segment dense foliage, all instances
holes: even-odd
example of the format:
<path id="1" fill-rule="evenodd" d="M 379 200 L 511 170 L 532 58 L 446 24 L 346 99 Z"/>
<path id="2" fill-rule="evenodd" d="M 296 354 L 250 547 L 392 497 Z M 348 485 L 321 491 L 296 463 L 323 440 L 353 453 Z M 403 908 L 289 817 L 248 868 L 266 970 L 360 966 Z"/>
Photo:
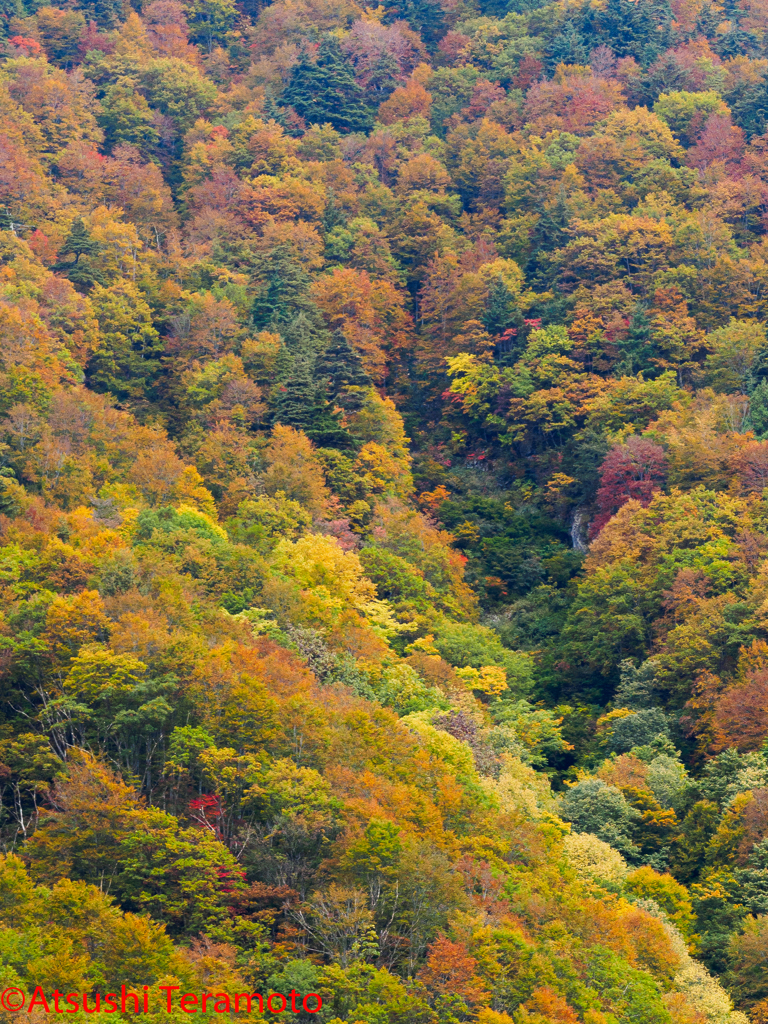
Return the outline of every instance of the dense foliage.
<path id="1" fill-rule="evenodd" d="M 368 9 L 351 0 L 78 0 L 55 8 L 30 0 L 0 0 L 0 969 L 4 986 L 89 991 L 179 983 L 194 992 L 318 992 L 321 1024 L 762 1024 L 768 1021 L 768 58 L 768 8 L 758 0 L 402 0 Z"/>

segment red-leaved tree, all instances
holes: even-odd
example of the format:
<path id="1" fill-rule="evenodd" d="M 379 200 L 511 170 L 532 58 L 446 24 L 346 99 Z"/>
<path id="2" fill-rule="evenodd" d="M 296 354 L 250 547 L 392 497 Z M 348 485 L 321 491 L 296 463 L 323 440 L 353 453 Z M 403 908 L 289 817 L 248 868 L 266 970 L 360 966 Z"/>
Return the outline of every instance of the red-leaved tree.
<path id="1" fill-rule="evenodd" d="M 600 485 L 596 496 L 597 514 L 590 527 L 590 537 L 594 538 L 617 511 L 630 499 L 636 499 L 644 505 L 649 504 L 654 492 L 660 489 L 666 477 L 667 462 L 663 448 L 642 437 L 631 436 L 626 443 L 614 445 L 607 454 L 600 468 Z"/>

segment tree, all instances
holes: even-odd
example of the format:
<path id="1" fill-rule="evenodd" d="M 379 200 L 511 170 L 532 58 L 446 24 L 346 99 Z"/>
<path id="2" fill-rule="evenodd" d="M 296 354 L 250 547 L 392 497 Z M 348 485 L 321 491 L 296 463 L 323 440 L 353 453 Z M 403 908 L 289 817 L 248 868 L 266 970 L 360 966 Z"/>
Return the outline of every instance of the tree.
<path id="1" fill-rule="evenodd" d="M 38 802 L 40 797 L 49 791 L 55 777 L 63 767 L 63 762 L 53 752 L 47 739 L 34 733 L 23 733 L 17 737 L 0 743 L 0 762 L 3 766 L 2 801 L 8 815 L 16 829 L 15 837 L 21 835 L 26 839 L 37 826 L 39 813 Z"/>
<path id="2" fill-rule="evenodd" d="M 49 7 L 44 7 L 37 14 L 37 23 L 39 36 L 49 60 L 63 66 L 70 64 L 79 56 L 79 47 L 80 41 L 86 30 L 86 21 L 81 12 L 70 11 L 66 12 Z"/>
<path id="3" fill-rule="evenodd" d="M 289 370 L 281 374 L 272 392 L 271 408 L 274 422 L 300 430 L 315 443 L 325 447 L 345 447 L 351 445 L 351 436 L 341 428 L 339 416 L 327 398 L 323 380 L 317 380 L 315 372 L 315 361 L 311 353 L 294 355 Z"/>
<path id="4" fill-rule="evenodd" d="M 192 301 L 187 309 L 174 320 L 172 340 L 169 349 L 186 360 L 211 358 L 216 359 L 232 351 L 240 329 L 237 310 L 229 299 L 217 299 L 209 292 L 192 296 Z"/>
<path id="5" fill-rule="evenodd" d="M 120 23 L 124 15 L 123 9 L 117 0 L 87 0 L 82 6 L 83 11 L 89 19 L 93 19 L 100 28 L 107 29 L 116 28 Z"/>
<path id="6" fill-rule="evenodd" d="M 573 20 L 568 20 L 563 26 L 560 32 L 550 42 L 547 55 L 549 59 L 550 68 L 554 70 L 559 63 L 581 65 L 586 64 L 588 59 L 588 43 Z"/>
<path id="7" fill-rule="evenodd" d="M 412 324 L 401 293 L 389 282 L 372 279 L 368 273 L 350 268 L 336 268 L 330 273 L 312 284 L 311 294 L 332 329 L 341 330 L 360 355 L 366 372 L 376 381 L 381 381 L 385 376 L 388 360 L 410 343 Z"/>
<path id="8" fill-rule="evenodd" d="M 687 890 L 669 874 L 661 874 L 646 866 L 642 866 L 628 876 L 625 883 L 625 889 L 641 899 L 653 899 L 686 938 L 692 934 L 695 923 L 692 903 Z"/>
<path id="9" fill-rule="evenodd" d="M 314 952 L 327 956 L 343 968 L 358 960 L 372 959 L 378 955 L 379 949 L 371 912 L 366 905 L 366 897 L 362 891 L 342 886 L 333 881 L 326 891 L 317 893 L 291 915 L 301 926 L 309 937 Z"/>
<path id="10" fill-rule="evenodd" d="M 713 89 L 693 92 L 680 91 L 662 92 L 654 105 L 654 112 L 667 123 L 684 145 L 690 146 L 703 128 L 709 117 L 713 114 L 722 115 L 727 113 L 727 108 L 722 99 Z"/>
<path id="11" fill-rule="evenodd" d="M 238 16 L 238 9 L 232 0 L 194 0 L 186 6 L 186 13 L 191 37 L 194 42 L 199 42 L 205 46 L 209 54 L 212 53 L 215 45 L 224 45 L 226 41 L 228 32 L 233 28 Z"/>
<path id="12" fill-rule="evenodd" d="M 149 104 L 167 118 L 179 133 L 183 134 L 194 126 L 195 121 L 205 113 L 216 97 L 217 91 L 214 83 L 187 61 L 174 57 L 170 58 L 157 58 L 142 65 L 140 73 L 140 83 L 145 92 Z"/>
<path id="13" fill-rule="evenodd" d="M 444 9 L 435 0 L 399 0 L 397 8 L 414 31 L 419 33 L 429 51 L 434 53 L 438 43 L 445 34 L 448 27 Z"/>
<path id="14" fill-rule="evenodd" d="M 616 445 L 609 451 L 600 468 L 600 485 L 596 497 L 597 515 L 590 526 L 590 536 L 595 537 L 608 521 L 628 500 L 635 499 L 645 505 L 649 504 L 653 494 L 664 482 L 666 474 L 666 456 L 663 448 L 641 437 L 631 436 L 624 445 Z"/>
<path id="15" fill-rule="evenodd" d="M 630 0 L 609 0 L 604 9 L 599 12 L 587 12 L 584 18 L 584 29 L 589 35 L 592 45 L 607 44 L 618 57 L 633 57 L 645 65 L 651 61 L 669 44 L 672 18 L 671 8 L 664 0 L 654 0 L 638 10 Z"/>
<path id="16" fill-rule="evenodd" d="M 186 58 L 193 62 L 195 58 L 195 52 L 188 42 L 188 24 L 184 8 L 174 0 L 154 0 L 142 7 L 142 19 L 146 27 L 147 37 L 154 49 L 162 56 Z"/>
<path id="17" fill-rule="evenodd" d="M 211 931 L 225 922 L 229 916 L 229 907 L 239 891 L 245 888 L 243 877 L 232 854 L 208 828 L 183 828 L 172 815 L 153 808 L 146 812 L 131 831 L 121 839 L 118 860 L 119 873 L 115 880 L 115 889 L 125 904 L 166 924 L 172 933 Z"/>
<path id="18" fill-rule="evenodd" d="M 342 49 L 350 58 L 354 64 L 356 80 L 366 91 L 372 102 L 379 102 L 393 91 L 398 82 L 404 81 L 425 54 L 417 36 L 401 23 L 385 27 L 375 22 L 357 21 L 342 43 Z"/>
<path id="19" fill-rule="evenodd" d="M 57 262 L 53 266 L 52 270 L 64 272 L 69 279 L 83 290 L 87 290 L 95 284 L 105 285 L 104 276 L 98 267 L 94 265 L 93 258 L 99 254 L 102 248 L 94 238 L 82 219 L 78 217 L 73 222 L 61 248 Z M 62 258 L 74 256 L 74 259 Z"/>
<path id="20" fill-rule="evenodd" d="M 374 912 L 385 889 L 395 882 L 397 875 L 397 867 L 402 850 L 402 845 L 399 830 L 395 824 L 381 819 L 373 818 L 367 824 L 363 835 L 349 847 L 344 858 L 344 865 L 358 880 L 368 887 L 370 907 Z"/>
<path id="21" fill-rule="evenodd" d="M 251 313 L 252 324 L 258 329 L 282 329 L 303 314 L 303 324 L 315 338 L 319 333 L 316 308 L 308 296 L 309 279 L 305 270 L 296 259 L 288 245 L 283 244 L 271 248 L 257 258 L 255 270 L 258 277 L 264 284 L 254 300 Z"/>
<path id="22" fill-rule="evenodd" d="M 531 122 L 543 128 L 556 125 L 576 134 L 588 134 L 591 126 L 622 105 L 622 91 L 617 82 L 584 75 L 579 70 L 570 72 L 560 68 L 554 80 L 536 82 L 530 87 L 525 98 L 526 113 Z"/>
<path id="23" fill-rule="evenodd" d="M 82 978 L 82 971 L 97 971 L 105 988 L 120 990 L 122 984 L 133 990 L 156 984 L 167 974 L 178 955 L 162 926 L 138 915 L 122 913 L 115 905 L 113 899 L 97 887 L 65 879 L 48 887 L 32 884 L 21 860 L 12 854 L 0 861 L 0 885 L 5 896 L 15 903 L 16 915 L 8 934 L 16 941 L 26 941 L 32 933 L 39 936 L 38 942 L 21 971 L 23 985 L 29 980 L 29 992 L 34 989 L 34 981 L 51 955 L 55 957 L 58 969 L 70 972 L 70 977 Z M 17 976 L 10 964 L 6 969 Z"/>
<path id="24" fill-rule="evenodd" d="M 311 526 L 311 517 L 307 510 L 298 502 L 278 492 L 274 497 L 264 494 L 241 502 L 238 506 L 236 516 L 228 520 L 226 524 L 228 534 L 236 542 L 252 544 L 257 547 L 274 546 L 281 537 L 294 540 Z"/>
<path id="25" fill-rule="evenodd" d="M 754 916 L 748 917 L 740 934 L 734 934 L 730 941 L 728 952 L 730 964 L 730 980 L 741 1005 L 749 1006 L 768 997 L 768 982 L 765 971 L 766 945 L 768 941 L 768 915 Z"/>
<path id="26" fill-rule="evenodd" d="M 745 141 L 743 130 L 732 123 L 730 113 L 723 116 L 713 113 L 707 120 L 703 130 L 697 139 L 696 144 L 687 151 L 687 163 L 702 172 L 706 171 L 712 165 L 718 165 L 726 169 L 733 169 L 738 166 L 744 153 Z"/>
<path id="27" fill-rule="evenodd" d="M 95 390 L 106 391 L 122 399 L 146 399 L 152 396 L 162 368 L 160 360 L 163 344 L 154 326 L 152 313 L 144 297 L 135 284 L 125 279 L 109 287 L 96 284 L 91 294 L 94 312 L 99 323 L 100 337 L 99 344 L 87 367 L 88 376 Z"/>
<path id="28" fill-rule="evenodd" d="M 406 85 L 396 88 L 389 97 L 378 107 L 377 118 L 383 125 L 392 125 L 399 121 L 406 121 L 412 118 L 419 117 L 428 118 L 432 102 L 432 97 L 422 84 L 411 78 Z"/>
<path id="29" fill-rule="evenodd" d="M 684 884 L 689 883 L 696 878 L 704 863 L 705 854 L 712 836 L 716 830 L 720 817 L 717 805 L 709 799 L 695 802 L 683 820 L 681 834 L 676 841 L 673 850 L 673 875 Z"/>
<path id="30" fill-rule="evenodd" d="M 560 1024 L 575 1024 L 578 1020 L 576 1014 L 568 1004 L 565 998 L 549 987 L 537 987 L 527 1001 L 522 1005 L 520 1020 L 525 1024 L 529 1022 L 550 1021 Z"/>
<path id="31" fill-rule="evenodd" d="M 134 146 L 145 155 L 151 152 L 159 143 L 159 134 L 154 124 L 154 115 L 145 97 L 136 91 L 134 82 L 129 79 L 119 81 L 109 88 L 102 102 L 98 122 L 105 132 L 105 145 L 109 153 L 117 146 L 126 143 Z"/>
<path id="32" fill-rule="evenodd" d="M 651 366 L 651 354 L 653 350 L 652 339 L 652 326 L 648 311 L 642 304 L 638 303 L 632 311 L 628 326 L 628 330 L 623 337 L 618 339 L 618 347 L 621 353 L 620 367 L 623 372 L 630 374 L 649 370 Z"/>
<path id="33" fill-rule="evenodd" d="M 315 369 L 316 376 L 321 383 L 325 382 L 326 395 L 332 403 L 342 408 L 345 413 L 354 413 L 363 407 L 364 396 L 371 384 L 370 378 L 364 369 L 359 353 L 351 346 L 342 330 L 338 329 L 334 333 L 330 345 L 319 355 Z"/>
<path id="34" fill-rule="evenodd" d="M 372 122 L 371 112 L 364 104 L 363 91 L 355 80 L 352 66 L 335 37 L 327 36 L 320 44 L 313 58 L 305 47 L 292 71 L 288 84 L 281 98 L 282 104 L 291 106 L 309 124 L 330 124 L 341 132 L 365 130 Z"/>
<path id="35" fill-rule="evenodd" d="M 306 435 L 290 426 L 276 424 L 272 431 L 271 441 L 264 454 L 266 468 L 263 477 L 263 482 L 266 493 L 272 496 L 282 493 L 286 498 L 294 500 L 314 514 L 322 512 L 329 497 L 322 465 L 316 455 L 314 447 Z"/>
<path id="36" fill-rule="evenodd" d="M 48 810 L 41 814 L 39 826 L 27 849 L 32 859 L 34 876 L 49 883 L 67 877 L 97 884 L 106 893 L 113 888 L 119 865 L 118 860 L 121 839 L 131 833 L 142 813 L 138 795 L 108 768 L 91 755 L 83 753 L 70 764 L 68 778 L 57 785 L 54 794 L 53 810 Z"/>
<path id="37" fill-rule="evenodd" d="M 569 862 L 578 876 L 585 881 L 611 886 L 621 886 L 627 875 L 627 864 L 621 854 L 607 843 L 588 833 L 571 832 L 564 837 L 564 847 Z"/>
<path id="38" fill-rule="evenodd" d="M 579 832 L 591 833 L 614 847 L 630 862 L 636 862 L 638 851 L 632 841 L 631 835 L 639 817 L 638 813 L 629 805 L 621 792 L 615 787 L 593 778 L 584 780 L 567 790 L 562 800 L 561 813 L 564 819 L 571 822 Z"/>
<path id="39" fill-rule="evenodd" d="M 713 750 L 736 749 L 740 752 L 760 750 L 768 733 L 768 672 L 764 669 L 749 671 L 744 682 L 728 688 L 716 700 L 713 718 Z"/>
<path id="40" fill-rule="evenodd" d="M 440 936 L 429 948 L 426 964 L 422 967 L 418 975 L 420 981 L 436 996 L 456 995 L 471 1006 L 481 1002 L 485 996 L 485 988 L 482 981 L 477 975 L 478 962 L 468 951 L 463 944 L 452 942 L 444 936 Z"/>
<path id="41" fill-rule="evenodd" d="M 659 737 L 664 737 L 668 735 L 668 723 L 664 712 L 659 708 L 646 708 L 615 718 L 611 723 L 606 736 L 607 749 L 613 753 L 622 753 L 630 751 L 636 747 L 647 746 Z"/>
<path id="42" fill-rule="evenodd" d="M 482 321 L 484 326 L 489 333 L 496 336 L 500 339 L 505 336 L 509 338 L 517 335 L 519 328 L 523 326 L 523 318 L 518 308 L 517 296 L 505 281 L 502 276 L 498 275 L 490 282 L 487 306 Z"/>
<path id="43" fill-rule="evenodd" d="M 750 397 L 750 424 L 758 438 L 765 438 L 768 433 L 768 381 L 762 376 L 751 392 Z"/>
<path id="44" fill-rule="evenodd" d="M 648 708 L 653 702 L 658 693 L 658 685 L 656 680 L 657 670 L 657 663 L 652 659 L 648 659 L 635 668 L 631 660 L 627 659 L 620 664 L 620 682 L 616 690 L 613 702 L 616 708 L 628 708 L 638 712 Z"/>
<path id="45" fill-rule="evenodd" d="M 710 352 L 705 361 L 709 379 L 716 390 L 727 393 L 747 393 L 751 390 L 752 380 L 752 370 L 761 356 L 768 348 L 768 342 L 764 325 L 753 321 L 740 321 L 732 317 L 728 325 L 710 333 L 706 340 Z"/>
<path id="46" fill-rule="evenodd" d="M 108 750 L 133 773 L 140 777 L 142 790 L 152 793 L 157 748 L 174 711 L 167 700 L 178 690 L 176 677 L 152 678 L 143 662 L 127 654 L 116 655 L 100 645 L 89 645 L 82 648 L 72 663 L 63 684 L 63 698 L 59 702 L 59 707 L 68 720 L 69 729 L 83 746 L 89 740 L 103 750 Z"/>
<path id="47" fill-rule="evenodd" d="M 290 579 L 295 579 L 303 591 L 316 591 L 321 614 L 327 613 L 331 618 L 336 618 L 344 607 L 352 607 L 363 613 L 375 598 L 375 589 L 370 581 L 365 578 L 363 568 L 355 552 L 343 550 L 335 538 L 317 534 L 308 534 L 293 542 L 284 540 L 279 543 L 274 554 L 274 564 Z"/>
<path id="48" fill-rule="evenodd" d="M 104 639 L 107 621 L 101 597 L 97 591 L 78 588 L 79 592 L 69 596 L 58 594 L 47 605 L 45 615 L 47 643 L 51 660 L 59 667 L 68 666 L 83 645 Z"/>

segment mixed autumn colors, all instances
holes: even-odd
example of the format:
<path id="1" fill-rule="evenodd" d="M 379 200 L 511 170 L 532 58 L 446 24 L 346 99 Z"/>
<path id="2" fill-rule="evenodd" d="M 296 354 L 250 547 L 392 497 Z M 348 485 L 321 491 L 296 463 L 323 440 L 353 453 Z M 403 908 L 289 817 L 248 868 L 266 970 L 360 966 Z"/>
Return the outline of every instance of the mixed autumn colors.
<path id="1" fill-rule="evenodd" d="M 76 0 L 55 8 L 30 0 L 0 0 L 0 986 L 88 993 L 175 987 L 195 993 L 317 993 L 323 1008 L 290 1019 L 344 1024 L 768 1024 L 768 7 L 763 0 L 404 0 L 369 8 L 350 0 Z M 189 1019 L 151 995 L 150 1020 Z"/>

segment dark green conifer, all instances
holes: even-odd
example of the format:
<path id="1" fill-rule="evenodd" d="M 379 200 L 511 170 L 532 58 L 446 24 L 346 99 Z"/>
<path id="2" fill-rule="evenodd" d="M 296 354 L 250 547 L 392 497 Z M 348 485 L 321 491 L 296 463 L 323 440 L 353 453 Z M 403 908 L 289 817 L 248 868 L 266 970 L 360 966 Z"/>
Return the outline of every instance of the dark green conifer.
<path id="1" fill-rule="evenodd" d="M 560 188 L 553 204 L 543 208 L 531 235 L 532 252 L 525 269 L 526 275 L 536 286 L 538 290 L 545 291 L 552 288 L 559 274 L 559 267 L 549 258 L 549 254 L 566 245 L 571 237 L 569 230 L 571 219 L 571 213 L 564 190 Z"/>
<path id="2" fill-rule="evenodd" d="M 443 7 L 437 0 L 398 0 L 394 7 L 400 17 L 404 18 L 413 30 L 419 32 L 422 40 L 429 51 L 433 53 L 437 50 L 438 43 L 447 32 L 448 28 Z"/>
<path id="3" fill-rule="evenodd" d="M 400 69 L 397 61 L 393 55 L 387 51 L 383 51 L 379 56 L 367 77 L 367 84 L 365 93 L 366 101 L 372 105 L 377 106 L 387 99 L 398 85 L 398 76 Z"/>
<path id="4" fill-rule="evenodd" d="M 333 189 L 329 189 L 328 192 L 326 205 L 322 220 L 322 228 L 325 235 L 333 229 L 333 228 L 346 223 L 346 218 L 343 211 L 337 203 Z"/>
<path id="5" fill-rule="evenodd" d="M 278 324 L 278 328 L 289 350 L 297 354 L 306 353 L 314 360 L 319 352 L 327 347 L 329 339 L 327 330 L 321 312 L 314 303 L 308 302 L 306 306 L 302 308 L 287 322 Z"/>
<path id="6" fill-rule="evenodd" d="M 355 80 L 352 64 L 341 50 L 338 40 L 334 37 L 327 37 L 321 44 L 313 60 L 305 49 L 294 67 L 287 87 L 282 97 L 283 104 L 291 106 L 308 124 L 330 124 L 340 132 L 364 131 L 371 126 L 373 119 L 371 110 L 365 105 L 363 91 Z"/>
<path id="7" fill-rule="evenodd" d="M 11 215 L 10 211 L 7 206 L 0 206 L 0 231 L 10 231 L 15 232 L 17 225 Z"/>
<path id="8" fill-rule="evenodd" d="M 628 335 L 626 339 L 618 343 L 622 356 L 616 370 L 627 375 L 634 375 L 641 371 L 647 371 L 651 366 L 650 357 L 653 353 L 653 334 L 652 327 L 645 308 L 638 303 L 633 312 L 630 321 Z"/>
<path id="9" fill-rule="evenodd" d="M 100 29 L 110 29 L 117 28 L 125 19 L 125 9 L 120 0 L 86 0 L 88 1 L 77 5 L 88 21 L 95 21 Z"/>
<path id="10" fill-rule="evenodd" d="M 266 121 L 273 120 L 286 130 L 287 134 L 294 134 L 291 129 L 285 108 L 279 105 L 276 101 L 271 88 L 265 87 L 263 118 Z"/>
<path id="11" fill-rule="evenodd" d="M 589 42 L 589 50 L 600 44 L 608 45 L 618 58 L 633 57 L 646 68 L 671 44 L 673 16 L 669 0 L 647 0 L 643 3 L 636 3 L 632 0 L 609 0 L 598 10 L 591 7 L 585 7 L 578 25 L 579 34 Z M 565 61 L 576 63 L 585 63 L 585 61 Z"/>
<path id="12" fill-rule="evenodd" d="M 504 335 L 509 330 L 518 330 L 523 324 L 523 319 L 514 297 L 500 275 L 492 281 L 489 288 L 488 302 L 482 321 L 485 328 L 489 334 L 496 336 Z"/>
<path id="13" fill-rule="evenodd" d="M 93 265 L 92 258 L 100 252 L 102 246 L 93 238 L 81 217 L 77 218 L 73 223 L 60 252 L 58 260 L 51 269 L 65 274 L 73 284 L 83 289 L 87 289 L 96 283 L 105 284 L 104 278 L 100 270 Z"/>
<path id="14" fill-rule="evenodd" d="M 256 260 L 253 269 L 254 275 L 264 282 L 253 303 L 251 315 L 252 325 L 258 329 L 275 329 L 291 320 L 298 312 L 311 304 L 306 294 L 308 289 L 309 280 L 305 271 L 295 260 L 288 246 L 280 245 L 259 256 Z"/>
<path id="15" fill-rule="evenodd" d="M 316 366 L 316 376 L 320 385 L 325 387 L 325 393 L 329 400 L 347 412 L 353 412 L 362 407 L 364 391 L 372 385 L 370 378 L 363 367 L 359 354 L 351 345 L 341 330 L 337 330 L 328 348 L 319 356 Z"/>
<path id="16" fill-rule="evenodd" d="M 351 443 L 351 437 L 340 425 L 339 415 L 328 400 L 314 373 L 314 360 L 310 354 L 301 353 L 292 359 L 287 374 L 274 386 L 271 397 L 271 405 L 274 422 L 293 427 L 306 433 L 309 438 L 321 447 L 348 447 Z"/>
<path id="17" fill-rule="evenodd" d="M 590 47 L 581 31 L 573 21 L 569 20 L 551 42 L 546 51 L 550 68 L 553 71 L 559 63 L 584 65 L 588 63 Z"/>
<path id="18" fill-rule="evenodd" d="M 25 14 L 24 6 L 20 0 L 0 0 L 0 18 L 6 25 L 14 17 L 23 18 Z"/>

